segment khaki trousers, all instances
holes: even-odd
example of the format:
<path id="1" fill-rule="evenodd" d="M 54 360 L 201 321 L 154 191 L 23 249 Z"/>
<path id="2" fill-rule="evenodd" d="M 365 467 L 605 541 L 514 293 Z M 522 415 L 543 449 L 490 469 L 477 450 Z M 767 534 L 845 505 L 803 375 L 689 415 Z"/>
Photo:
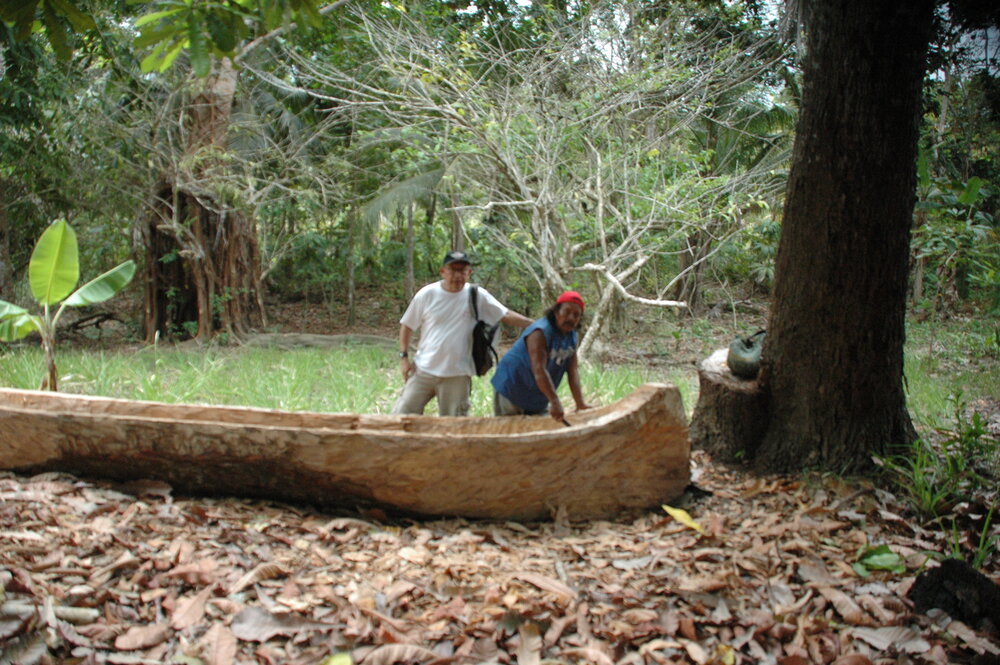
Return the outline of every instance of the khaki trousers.
<path id="1" fill-rule="evenodd" d="M 469 398 L 471 391 L 471 376 L 438 377 L 418 370 L 407 381 L 393 409 L 392 414 L 423 414 L 426 406 L 433 398 L 437 397 L 439 416 L 467 416 L 469 409 Z"/>
<path id="2" fill-rule="evenodd" d="M 498 392 L 494 392 L 494 399 L 493 403 L 494 411 L 494 416 L 503 416 L 524 415 L 525 411 Z"/>

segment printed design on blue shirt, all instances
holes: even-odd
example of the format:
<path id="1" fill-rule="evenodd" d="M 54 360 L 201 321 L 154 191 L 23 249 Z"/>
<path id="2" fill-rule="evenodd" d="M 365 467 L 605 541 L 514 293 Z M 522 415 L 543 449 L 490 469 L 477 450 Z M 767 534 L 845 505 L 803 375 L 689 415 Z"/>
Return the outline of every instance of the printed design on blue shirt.
<path id="1" fill-rule="evenodd" d="M 564 347 L 562 348 L 554 349 L 550 354 L 550 361 L 555 363 L 558 367 L 564 365 L 575 353 L 575 347 Z"/>

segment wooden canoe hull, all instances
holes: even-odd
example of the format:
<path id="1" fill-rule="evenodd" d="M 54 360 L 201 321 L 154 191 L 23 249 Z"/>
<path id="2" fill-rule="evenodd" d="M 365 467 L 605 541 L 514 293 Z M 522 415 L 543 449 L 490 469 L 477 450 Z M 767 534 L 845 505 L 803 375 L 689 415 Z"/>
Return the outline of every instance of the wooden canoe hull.
<path id="1" fill-rule="evenodd" d="M 545 416 L 492 418 L 297 413 L 273 410 L 143 402 L 45 392 L 0 389 L 0 468 L 19 472 L 62 471 L 117 480 L 155 479 L 165 481 L 179 493 L 266 498 L 326 506 L 381 507 L 418 515 L 521 520 L 547 519 L 562 508 L 570 519 L 609 518 L 625 510 L 649 508 L 678 497 L 689 483 L 690 451 L 686 420 L 677 387 L 648 383 L 615 404 L 569 415 L 573 426 L 566 427 Z"/>

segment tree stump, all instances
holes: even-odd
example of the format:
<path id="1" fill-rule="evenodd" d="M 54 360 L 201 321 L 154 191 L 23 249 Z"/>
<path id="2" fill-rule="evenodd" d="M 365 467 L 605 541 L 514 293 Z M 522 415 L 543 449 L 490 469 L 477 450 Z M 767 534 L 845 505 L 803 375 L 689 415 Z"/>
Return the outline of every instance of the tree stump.
<path id="1" fill-rule="evenodd" d="M 692 446 L 710 452 L 716 460 L 723 462 L 742 462 L 752 459 L 767 427 L 767 408 L 757 380 L 745 380 L 733 375 L 726 362 L 728 349 L 724 348 L 716 351 L 699 365 L 699 396 L 689 429 Z"/>

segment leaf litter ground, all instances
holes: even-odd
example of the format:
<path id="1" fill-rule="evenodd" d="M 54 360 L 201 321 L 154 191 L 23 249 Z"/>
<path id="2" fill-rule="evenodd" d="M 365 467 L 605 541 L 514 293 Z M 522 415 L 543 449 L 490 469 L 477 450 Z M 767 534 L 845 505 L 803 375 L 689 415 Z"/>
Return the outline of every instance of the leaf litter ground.
<path id="1" fill-rule="evenodd" d="M 953 549 L 954 534 L 924 529 L 911 520 L 901 499 L 868 481 L 849 481 L 830 476 L 762 477 L 717 464 L 695 451 L 693 489 L 678 504 L 705 532 L 698 532 L 660 509 L 607 522 L 569 522 L 561 517 L 539 524 L 472 522 L 462 520 L 406 521 L 375 513 L 330 514 L 299 506 L 225 498 L 174 497 L 169 487 L 153 482 L 119 486 L 58 474 L 29 477 L 0 473 L 0 665 L 42 663 L 347 665 L 516 663 L 520 665 L 589 664 L 598 665 L 737 664 L 1000 663 L 1000 638 L 992 625 L 967 625 L 936 610 L 918 614 L 907 596 L 920 570 Z M 338 315 L 299 305 L 277 309 L 278 328 L 323 334 L 353 332 Z M 863 554 L 886 547 L 902 572 L 873 570 L 863 578 L 855 568 Z M 672 350 L 673 364 L 695 365 L 719 340 Z M 356 331 L 395 334 L 394 317 L 363 321 Z M 983 569 L 996 581 L 1000 576 L 996 546 Z M 978 535 L 964 528 L 960 539 L 967 547 Z M 990 424 L 1000 423 L 1000 408 L 992 403 Z"/>
<path id="2" fill-rule="evenodd" d="M 482 663 L 632 665 L 770 663 L 783 665 L 822 664 L 999 662 L 1000 641 L 989 626 L 966 625 L 936 610 L 917 614 L 907 593 L 931 553 L 948 552 L 946 537 L 903 519 L 904 507 L 896 497 L 867 481 L 846 481 L 832 476 L 762 477 L 717 465 L 698 451 L 692 456 L 696 482 L 673 508 L 683 508 L 703 532 L 659 509 L 610 521 L 571 522 L 558 515 L 546 523 L 399 520 L 376 512 L 337 515 L 304 507 L 229 498 L 181 498 L 156 481 L 119 486 L 57 474 L 0 477 L 0 663 L 172 663 L 301 665 Z M 855 568 L 861 554 L 884 544 L 902 570 L 873 570 L 863 578 Z M 988 561 L 995 580 L 997 560 Z"/>

